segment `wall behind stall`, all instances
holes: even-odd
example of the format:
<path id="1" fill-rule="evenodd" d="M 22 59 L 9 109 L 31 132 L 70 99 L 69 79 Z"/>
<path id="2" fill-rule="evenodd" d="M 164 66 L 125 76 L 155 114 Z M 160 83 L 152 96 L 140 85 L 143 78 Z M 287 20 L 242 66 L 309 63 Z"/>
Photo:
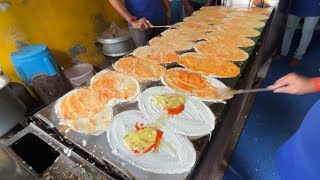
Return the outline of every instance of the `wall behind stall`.
<path id="1" fill-rule="evenodd" d="M 116 22 L 120 27 L 125 27 L 126 23 L 116 12 L 111 6 L 108 0 L 0 0 L 0 4 L 9 3 L 9 7 L 0 9 L 0 60 L 1 68 L 6 75 L 10 77 L 12 81 L 21 82 L 14 70 L 9 57 L 10 53 L 16 51 L 17 48 L 26 44 L 35 44 L 40 43 L 48 45 L 55 58 L 60 65 L 66 68 L 72 64 L 80 61 L 90 63 L 98 66 L 104 58 L 100 50 L 94 46 L 96 35 L 104 31 L 109 26 L 112 21 Z"/>

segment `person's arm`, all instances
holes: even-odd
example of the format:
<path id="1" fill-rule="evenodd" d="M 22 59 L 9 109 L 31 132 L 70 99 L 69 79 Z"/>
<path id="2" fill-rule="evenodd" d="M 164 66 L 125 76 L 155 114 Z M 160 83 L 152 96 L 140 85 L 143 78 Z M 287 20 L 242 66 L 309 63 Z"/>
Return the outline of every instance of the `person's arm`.
<path id="1" fill-rule="evenodd" d="M 181 1 L 185 8 L 187 12 L 187 14 L 188 16 L 192 14 L 194 11 L 193 5 L 192 7 L 191 4 L 190 5 L 189 0 L 181 0 Z"/>
<path id="2" fill-rule="evenodd" d="M 291 73 L 281 78 L 274 83 L 275 84 L 268 87 L 268 88 L 276 93 L 283 93 L 294 94 L 298 95 L 312 93 L 316 92 L 320 92 L 320 79 L 319 77 L 313 78 L 309 78 L 303 77 L 293 73 Z"/>
<path id="3" fill-rule="evenodd" d="M 165 18 L 166 24 L 169 24 L 171 22 L 172 18 L 172 13 L 169 0 L 162 0 L 163 6 L 165 11 L 166 19 Z"/>
<path id="4" fill-rule="evenodd" d="M 145 18 L 142 18 L 138 20 L 137 19 L 137 18 L 130 13 L 125 6 L 120 0 L 109 0 L 110 3 L 122 17 L 134 27 L 136 28 L 143 29 L 141 30 L 147 29 L 153 25 Z"/>

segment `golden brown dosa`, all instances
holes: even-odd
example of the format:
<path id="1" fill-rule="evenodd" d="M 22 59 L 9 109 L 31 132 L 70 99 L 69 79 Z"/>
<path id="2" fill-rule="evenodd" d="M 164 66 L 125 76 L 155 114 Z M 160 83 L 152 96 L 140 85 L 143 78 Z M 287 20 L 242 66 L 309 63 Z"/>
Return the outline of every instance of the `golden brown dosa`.
<path id="1" fill-rule="evenodd" d="M 187 70 L 180 68 L 173 68 L 168 70 L 164 73 L 164 74 L 162 79 L 167 86 L 178 91 L 183 92 L 196 97 L 203 98 L 212 99 L 210 98 L 216 99 L 220 97 L 216 94 L 216 92 L 217 88 L 215 87 L 209 82 L 201 75 L 197 73 L 190 72 Z"/>
<path id="2" fill-rule="evenodd" d="M 196 53 L 188 53 L 181 55 L 178 61 L 178 63 L 186 68 L 191 70 L 195 72 L 201 73 L 205 75 L 211 75 L 217 77 L 225 77 L 223 78 L 235 77 L 239 75 L 240 73 L 240 68 L 236 66 L 233 62 L 225 61 L 213 56 L 209 56 L 203 55 Z"/>
<path id="3" fill-rule="evenodd" d="M 101 98 L 108 99 L 129 100 L 135 97 L 139 93 L 140 89 L 139 85 L 136 79 L 122 73 L 116 71 L 112 71 L 108 70 L 110 71 L 101 72 L 95 76 L 93 78 L 91 82 L 91 87 Z"/>
<path id="4" fill-rule="evenodd" d="M 181 39 L 175 39 L 173 42 L 170 38 L 162 37 L 155 37 L 149 41 L 149 44 L 153 47 L 157 48 L 159 51 L 166 52 L 176 52 L 188 50 L 192 49 L 194 42 Z"/>
<path id="5" fill-rule="evenodd" d="M 83 89 L 78 89 L 71 92 L 66 95 L 60 100 L 58 102 L 59 107 L 57 112 L 62 124 L 68 125 L 72 129 L 81 133 L 98 135 L 104 132 L 108 126 L 112 118 L 112 107 L 108 106 L 108 102 L 106 99 L 99 97 L 99 95 L 90 88 L 81 88 Z"/>
<path id="6" fill-rule="evenodd" d="M 186 41 L 194 41 L 204 39 L 205 35 L 205 33 L 198 32 L 196 31 L 188 30 L 171 29 L 164 31 L 162 34 L 162 36 L 166 37 L 166 38 L 175 40 L 176 39 L 182 39 Z"/>
<path id="7" fill-rule="evenodd" d="M 217 43 L 224 44 L 229 47 L 229 46 L 240 47 L 248 47 L 256 45 L 254 44 L 256 43 L 252 40 L 243 36 L 238 35 L 234 35 L 225 33 L 217 33 L 213 32 L 211 33 L 207 33 L 206 35 L 206 39 L 209 41 L 213 41 L 211 42 Z"/>
<path id="8" fill-rule="evenodd" d="M 178 60 L 178 56 L 175 52 L 167 51 L 160 51 L 159 48 L 151 46 L 142 46 L 133 51 L 133 55 L 141 59 L 144 59 L 151 60 L 159 64 L 166 64 L 175 62 Z"/>
<path id="9" fill-rule="evenodd" d="M 202 16 L 191 16 L 184 18 L 183 22 L 184 21 L 187 22 L 197 23 L 201 22 L 199 23 L 212 24 L 222 24 L 224 23 L 224 19 L 218 18 L 214 18 Z"/>
<path id="10" fill-rule="evenodd" d="M 114 68 L 115 70 L 134 77 L 140 82 L 152 81 L 159 80 L 162 73 L 164 73 L 165 69 L 164 67 L 155 62 L 151 60 L 146 59 L 142 59 L 135 57 L 131 56 L 127 56 L 127 57 L 122 58 L 119 60 L 114 64 Z"/>
<path id="11" fill-rule="evenodd" d="M 219 58 L 223 60 L 236 61 L 244 61 L 248 59 L 248 53 L 236 47 L 232 46 L 227 46 L 226 44 L 216 43 L 208 41 L 205 41 L 195 44 L 194 48 L 198 53 Z"/>

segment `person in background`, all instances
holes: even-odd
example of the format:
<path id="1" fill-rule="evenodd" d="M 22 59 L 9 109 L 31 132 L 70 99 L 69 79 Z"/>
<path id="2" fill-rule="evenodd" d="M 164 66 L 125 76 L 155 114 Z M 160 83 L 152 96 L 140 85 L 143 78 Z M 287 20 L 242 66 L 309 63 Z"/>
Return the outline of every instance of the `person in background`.
<path id="1" fill-rule="evenodd" d="M 190 16 L 195 11 L 195 7 L 191 4 L 189 0 L 169 0 L 172 12 L 172 19 L 171 23 L 173 24 L 179 22 L 181 22 L 185 16 Z"/>
<path id="2" fill-rule="evenodd" d="M 266 8 L 270 7 L 270 1 L 268 0 L 253 0 L 253 3 L 254 7 Z"/>
<path id="3" fill-rule="evenodd" d="M 309 45 L 313 35 L 314 30 L 319 20 L 320 16 L 320 0 L 291 0 L 291 5 L 289 11 L 288 18 L 286 26 L 285 34 L 284 35 L 280 54 L 276 54 L 272 59 L 277 59 L 287 55 L 289 51 L 292 39 L 295 31 L 301 19 L 304 18 L 304 22 L 302 30 L 302 36 L 298 47 L 292 59 L 289 63 L 290 66 L 295 66 L 299 64 L 299 60 L 301 60 L 306 51 L 306 50 Z"/>
<path id="4" fill-rule="evenodd" d="M 174 24 L 178 22 L 181 22 L 185 16 L 190 16 L 195 10 L 199 10 L 203 5 L 209 5 L 211 4 L 212 0 L 169 0 L 172 12 L 172 19 L 171 23 Z M 186 11 L 183 11 L 184 10 Z"/>
<path id="5" fill-rule="evenodd" d="M 181 0 L 181 1 L 185 8 L 188 16 L 192 14 L 193 11 L 195 11 L 199 10 L 202 6 L 209 5 L 211 4 L 212 0 Z"/>
<path id="6" fill-rule="evenodd" d="M 111 4 L 122 17 L 127 21 L 129 26 L 129 30 L 135 43 L 137 47 L 141 46 L 146 45 L 149 40 L 154 37 L 160 34 L 163 30 L 163 28 L 152 28 L 152 26 L 157 25 L 164 25 L 168 23 L 171 19 L 171 12 L 170 5 L 168 0 L 124 0 L 124 4 L 119 0 L 108 0 Z"/>
<path id="7" fill-rule="evenodd" d="M 281 145 L 277 152 L 276 157 L 276 161 L 280 176 L 284 180 L 300 180 L 304 179 L 309 180 L 315 180 L 319 179 L 320 175 L 320 139 L 319 141 L 320 133 L 320 100 L 318 100 L 308 112 L 299 128 L 294 135 L 289 138 L 285 143 Z M 294 94 L 298 95 L 310 93 L 320 92 L 320 77 L 312 78 L 306 78 L 292 73 L 281 78 L 272 85 L 272 86 L 267 87 L 277 93 L 283 93 Z"/>

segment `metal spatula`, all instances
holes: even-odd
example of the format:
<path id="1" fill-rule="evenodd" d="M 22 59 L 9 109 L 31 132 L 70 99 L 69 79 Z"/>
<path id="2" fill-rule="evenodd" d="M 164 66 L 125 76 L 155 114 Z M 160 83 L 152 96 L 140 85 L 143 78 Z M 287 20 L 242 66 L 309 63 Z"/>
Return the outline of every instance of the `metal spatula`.
<path id="1" fill-rule="evenodd" d="M 169 25 L 165 25 L 159 26 L 161 25 L 157 26 L 156 25 L 149 27 L 152 28 L 171 28 L 173 26 Z"/>
<path id="2" fill-rule="evenodd" d="M 165 25 L 159 26 L 153 25 L 155 26 L 151 26 L 148 28 L 170 28 L 173 26 L 169 25 Z M 137 29 L 135 27 L 131 26 L 130 27 L 130 28 L 135 29 Z"/>
<path id="3" fill-rule="evenodd" d="M 233 97 L 233 96 L 237 94 L 252 93 L 261 92 L 270 91 L 270 90 L 266 88 L 250 89 L 245 89 L 235 90 L 228 88 L 217 89 L 217 94 L 222 97 L 224 98 L 222 99 L 229 99 Z"/>

